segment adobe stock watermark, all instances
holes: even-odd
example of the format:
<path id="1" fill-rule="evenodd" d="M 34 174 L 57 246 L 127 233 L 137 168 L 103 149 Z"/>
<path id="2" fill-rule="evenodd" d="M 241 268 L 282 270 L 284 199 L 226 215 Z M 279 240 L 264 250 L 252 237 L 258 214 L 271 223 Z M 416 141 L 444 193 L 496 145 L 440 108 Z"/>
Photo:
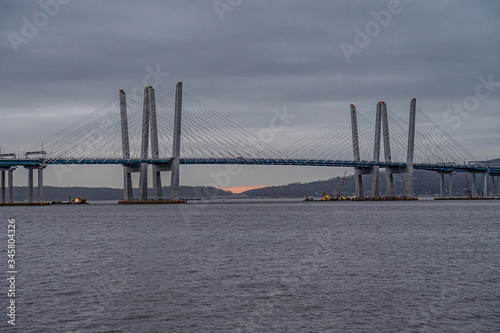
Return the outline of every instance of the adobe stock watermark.
<path id="1" fill-rule="evenodd" d="M 257 135 L 257 139 L 250 141 L 250 144 L 259 145 L 259 140 L 267 144 L 273 143 L 276 134 L 282 132 L 285 128 L 291 124 L 291 122 L 296 116 L 287 112 L 287 108 L 283 107 L 281 110 L 275 109 L 272 110 L 273 115 L 270 120 L 268 127 L 262 128 Z M 242 170 L 240 165 L 226 165 L 225 170 L 216 173 L 212 171 L 208 174 L 213 181 L 205 186 L 210 186 L 218 188 L 226 188 L 230 183 L 231 178 L 240 174 Z"/>
<path id="2" fill-rule="evenodd" d="M 387 27 L 391 22 L 394 15 L 400 14 L 403 10 L 400 0 L 389 0 L 387 4 L 387 9 L 383 9 L 377 12 L 373 10 L 369 11 L 374 19 L 366 23 L 363 30 L 357 26 L 354 27 L 355 34 L 353 40 L 353 45 L 342 41 L 339 46 L 348 64 L 352 62 L 351 58 L 354 54 L 358 54 L 371 43 L 372 39 L 380 35 L 382 29 Z"/>
<path id="3" fill-rule="evenodd" d="M 480 102 L 488 100 L 498 87 L 500 89 L 500 82 L 494 82 L 491 73 L 486 80 L 482 75 L 478 77 L 479 84 L 475 87 L 474 95 L 470 95 L 464 98 L 462 102 L 453 104 L 453 108 L 445 111 L 443 115 L 444 120 L 449 123 L 453 123 L 452 129 L 456 130 L 461 127 L 463 120 L 469 118 L 471 114 L 479 109 Z"/>
<path id="4" fill-rule="evenodd" d="M 30 21 L 25 15 L 21 20 L 23 24 L 20 29 L 20 34 L 13 32 L 8 32 L 7 37 L 15 53 L 19 53 L 19 45 L 26 44 L 38 34 L 40 30 L 48 24 L 59 12 L 62 5 L 68 4 L 71 0 L 41 0 L 37 2 L 41 10 L 36 11 L 32 16 Z"/>
<path id="5" fill-rule="evenodd" d="M 107 118 L 100 120 L 96 127 L 84 129 L 83 135 L 82 139 L 68 146 L 65 153 L 71 152 L 71 156 L 60 156 L 61 159 L 69 158 L 72 156 L 76 156 L 80 158 L 86 155 L 91 156 L 94 154 L 93 149 L 100 146 L 109 135 L 109 131 L 114 128 L 115 123 L 120 122 L 117 114 L 117 119 L 109 119 Z M 147 73 L 143 78 L 141 82 L 142 86 L 139 84 L 133 87 L 129 96 L 129 99 L 137 103 L 142 104 L 144 88 L 147 84 L 156 88 L 169 76 L 169 72 L 162 72 L 159 64 L 156 64 L 155 69 L 148 65 L 145 69 Z M 55 174 L 59 182 L 62 183 L 65 175 L 73 173 L 73 165 L 62 165 L 54 165 L 53 168 Z M 119 101 L 115 101 L 114 108 L 119 109 Z M 106 157 L 110 156 L 102 156 Z"/>
<path id="6" fill-rule="evenodd" d="M 159 64 L 156 64 L 154 71 L 149 65 L 144 68 L 148 74 L 145 75 L 142 81 L 142 85 L 136 85 L 131 89 L 130 98 L 136 102 L 141 103 L 143 98 L 144 87 L 148 85 L 152 86 L 155 89 L 170 75 L 169 72 L 162 72 Z"/>
<path id="7" fill-rule="evenodd" d="M 234 9 L 243 3 L 243 0 L 214 0 L 213 2 L 213 6 L 218 16 L 220 21 L 223 22 L 225 18 L 224 17 L 225 13 L 234 11 Z"/>
<path id="8" fill-rule="evenodd" d="M 272 111 L 273 116 L 270 118 L 268 126 L 260 129 L 256 137 L 252 136 L 247 137 L 242 140 L 243 142 L 236 143 L 236 150 L 244 154 L 248 147 L 264 147 L 265 144 L 269 144 L 273 142 L 277 133 L 284 131 L 287 126 L 289 126 L 296 117 L 296 115 L 288 113 L 286 106 L 279 110 L 275 108 Z M 240 164 L 226 164 L 223 170 L 217 172 L 211 171 L 208 174 L 211 180 L 204 185 L 203 190 L 198 193 L 199 197 L 212 198 L 214 193 L 210 193 L 212 189 L 221 189 L 226 188 L 230 185 L 232 178 L 242 174 L 243 170 Z M 197 214 L 195 210 L 183 206 L 181 211 L 186 222 L 189 223 L 189 219 Z M 230 156 L 233 158 L 241 159 L 242 163 L 247 158 L 252 158 L 249 156 Z M 199 203 L 201 204 L 190 205 L 190 207 L 194 206 L 199 209 L 205 207 L 207 203 Z"/>
<path id="9" fill-rule="evenodd" d="M 93 155 L 93 149 L 103 142 L 109 129 L 113 128 L 114 122 L 110 119 L 107 118 L 100 121 L 97 127 L 90 129 L 84 129 L 83 136 L 80 140 L 69 145 L 66 150 L 61 156 L 54 156 L 51 158 L 57 157 L 62 159 L 73 158 L 72 156 L 77 156 L 76 159 L 80 159 L 87 155 L 87 157 Z M 53 170 L 59 182 L 62 183 L 64 179 L 64 175 L 73 173 L 74 165 L 59 164 L 53 165 Z M 64 156 L 70 152 L 71 156 L 69 156 Z"/>

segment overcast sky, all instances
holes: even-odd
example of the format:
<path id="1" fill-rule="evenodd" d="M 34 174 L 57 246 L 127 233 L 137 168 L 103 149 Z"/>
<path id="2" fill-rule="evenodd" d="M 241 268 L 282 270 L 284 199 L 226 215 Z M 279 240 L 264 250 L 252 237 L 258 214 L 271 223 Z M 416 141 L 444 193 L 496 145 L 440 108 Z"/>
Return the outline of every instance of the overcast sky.
<path id="1" fill-rule="evenodd" d="M 398 109 L 408 105 L 411 98 L 416 96 L 418 106 L 445 129 L 478 158 L 499 157 L 500 137 L 500 71 L 500 2 L 496 1 L 377 1 L 222 0 L 212 1 L 41 1 L 4 1 L 0 2 L 1 58 L 0 102 L 0 145 L 5 152 L 20 150 L 40 141 L 117 97 L 119 88 L 131 93 L 135 87 L 142 87 L 149 68 L 160 71 L 159 80 L 149 77 L 147 83 L 156 85 L 158 94 L 166 94 L 174 89 L 176 81 L 183 81 L 185 90 L 252 133 L 269 126 L 273 108 L 285 108 L 296 117 L 283 132 L 276 133 L 274 145 L 281 148 L 348 111 L 351 102 L 362 112 L 371 111 L 379 100 L 385 100 L 391 108 Z M 326 168 L 271 167 L 248 167 L 231 179 L 230 186 L 278 184 L 327 178 L 343 173 L 341 169 Z M 118 166 L 102 167 L 74 167 L 61 178 L 48 168 L 46 184 L 53 185 L 121 186 L 122 174 Z M 188 185 L 203 185 L 213 181 L 208 172 L 226 170 L 221 167 L 186 167 L 181 170 L 181 183 Z M 20 168 L 16 172 L 16 184 L 25 184 L 26 171 Z M 168 175 L 164 175 L 164 184 L 168 183 Z"/>

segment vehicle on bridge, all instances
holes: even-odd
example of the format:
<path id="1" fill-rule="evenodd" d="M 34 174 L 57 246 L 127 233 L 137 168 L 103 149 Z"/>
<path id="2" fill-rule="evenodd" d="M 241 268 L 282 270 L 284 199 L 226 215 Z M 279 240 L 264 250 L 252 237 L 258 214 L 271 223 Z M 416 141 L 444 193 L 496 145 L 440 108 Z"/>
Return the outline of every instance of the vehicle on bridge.
<path id="1" fill-rule="evenodd" d="M 0 154 L 0 159 L 4 159 L 9 158 L 15 159 L 16 158 L 16 154 L 14 153 L 2 153 L 4 154 Z"/>

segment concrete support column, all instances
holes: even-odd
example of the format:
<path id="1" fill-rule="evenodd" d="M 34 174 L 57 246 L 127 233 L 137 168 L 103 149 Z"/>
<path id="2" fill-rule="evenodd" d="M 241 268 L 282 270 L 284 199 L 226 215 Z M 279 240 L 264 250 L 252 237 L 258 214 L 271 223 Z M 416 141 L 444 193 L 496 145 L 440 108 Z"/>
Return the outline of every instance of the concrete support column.
<path id="1" fill-rule="evenodd" d="M 6 190 L 5 183 L 5 170 L 1 170 L 0 177 L 0 189 L 1 187 L 0 201 L 1 203 L 5 203 L 5 188 Z"/>
<path id="2" fill-rule="evenodd" d="M 488 173 L 484 173 L 483 178 L 483 197 L 487 197 L 488 195 Z"/>
<path id="3" fill-rule="evenodd" d="M 355 196 L 358 198 L 363 198 L 364 196 L 363 179 L 362 174 L 362 170 L 358 168 L 356 168 L 355 171 Z"/>
<path id="4" fill-rule="evenodd" d="M 478 195 L 476 188 L 476 173 L 472 173 L 472 182 L 471 187 L 472 197 L 477 197 Z"/>
<path id="5" fill-rule="evenodd" d="M 390 141 L 389 124 L 388 119 L 387 106 L 385 102 L 382 102 L 382 118 L 383 138 L 384 144 L 385 162 L 392 162 L 392 158 Z M 391 168 L 386 168 L 386 194 L 389 198 L 395 196 L 394 182 L 394 178 L 393 173 Z"/>
<path id="6" fill-rule="evenodd" d="M 10 169 L 9 171 L 8 169 L 8 179 L 9 197 L 9 203 L 13 203 L 13 173 L 14 169 Z"/>
<path id="7" fill-rule="evenodd" d="M 122 135 L 122 149 L 123 159 L 130 160 L 129 136 L 128 129 L 127 103 L 126 105 L 126 95 L 124 91 L 120 89 L 119 93 L 120 103 L 121 133 Z M 127 166 L 123 164 L 124 188 L 124 200 L 133 200 L 133 192 L 131 176 Z"/>
<path id="8" fill-rule="evenodd" d="M 413 98 L 410 103 L 410 109 L 409 130 L 408 139 L 407 162 L 406 172 L 405 187 L 405 197 L 414 197 L 413 189 L 414 159 L 415 136 L 416 116 L 416 98 Z"/>
<path id="9" fill-rule="evenodd" d="M 157 120 L 155 98 L 155 90 L 151 85 L 149 88 L 149 98 L 150 108 L 149 106 L 150 124 L 152 159 L 159 159 L 159 146 L 158 137 Z M 157 165 L 153 164 L 152 168 L 153 178 L 153 200 L 161 200 L 163 196 L 162 194 L 161 175 Z"/>
<path id="10" fill-rule="evenodd" d="M 449 176 L 449 197 L 452 198 L 453 198 L 453 173 L 450 173 Z"/>
<path id="11" fill-rule="evenodd" d="M 353 147 L 353 151 L 354 161 L 360 161 L 359 137 L 358 135 L 357 118 L 356 107 L 352 104 L 350 105 L 351 119 L 352 135 Z M 358 199 L 364 197 L 363 183 L 362 178 L 362 174 L 361 169 L 355 167 L 355 195 Z"/>
<path id="12" fill-rule="evenodd" d="M 161 177 L 161 173 L 158 169 L 158 166 L 154 165 L 152 166 L 153 180 L 153 192 L 154 200 L 160 200 L 163 198 L 162 189 Z"/>
<path id="13" fill-rule="evenodd" d="M 45 167 L 39 167 L 38 170 L 38 202 L 42 202 L 43 198 L 43 168 Z"/>
<path id="14" fill-rule="evenodd" d="M 498 178 L 498 175 L 497 178 L 497 185 L 498 183 L 497 188 L 497 196 L 500 197 L 500 182 Z"/>
<path id="15" fill-rule="evenodd" d="M 491 197 L 495 197 L 495 188 L 496 190 L 495 183 L 495 177 L 494 175 L 490 175 L 491 181 Z"/>
<path id="16" fill-rule="evenodd" d="M 133 200 L 133 194 L 132 181 L 131 174 L 132 173 L 128 172 L 127 167 L 124 166 L 123 168 L 124 186 L 124 200 L 131 201 L 129 200 Z"/>
<path id="17" fill-rule="evenodd" d="M 26 170 L 28 170 L 28 202 L 31 203 L 33 202 L 33 191 L 34 193 L 33 184 L 33 169 L 34 168 L 30 167 Z"/>
<path id="18" fill-rule="evenodd" d="M 376 115 L 375 128 L 374 149 L 374 153 L 373 162 L 380 162 L 381 138 L 381 124 L 382 102 L 377 102 Z M 379 167 L 375 166 L 372 170 L 372 194 L 374 198 L 380 197 L 380 192 L 379 188 L 380 180 L 380 176 Z"/>
<path id="19" fill-rule="evenodd" d="M 142 135 L 141 154 L 141 159 L 148 159 L 149 153 L 149 122 L 150 118 L 149 111 L 150 104 L 149 101 L 149 86 L 146 86 L 144 90 L 143 113 Z M 147 181 L 148 163 L 141 163 L 140 167 L 139 188 L 139 200 L 143 201 L 148 199 L 148 185 Z"/>
<path id="20" fill-rule="evenodd" d="M 441 198 L 445 198 L 445 177 L 444 173 L 440 173 L 440 196 Z"/>
<path id="21" fill-rule="evenodd" d="M 179 199 L 180 173 L 179 175 L 180 167 L 180 154 L 181 132 L 181 126 L 182 104 L 182 82 L 178 82 L 176 86 L 175 105 L 174 126 L 173 149 L 173 155 L 171 169 L 171 182 L 170 197 L 173 201 Z"/>

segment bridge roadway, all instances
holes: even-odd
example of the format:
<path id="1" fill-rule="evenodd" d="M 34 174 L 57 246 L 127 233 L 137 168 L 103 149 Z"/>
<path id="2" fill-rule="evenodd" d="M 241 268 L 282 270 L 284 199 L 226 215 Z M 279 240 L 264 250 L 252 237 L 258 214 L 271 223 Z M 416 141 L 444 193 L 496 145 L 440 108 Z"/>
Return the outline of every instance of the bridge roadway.
<path id="1" fill-rule="evenodd" d="M 290 159 L 259 159 L 251 158 L 247 159 L 238 157 L 239 158 L 212 158 L 180 159 L 180 164 L 185 165 L 219 165 L 227 164 L 250 165 L 278 165 L 311 166 L 340 167 L 346 167 L 369 168 L 376 167 L 402 169 L 406 168 L 406 163 L 394 162 L 387 162 L 332 160 Z M 172 163 L 172 159 L 120 159 L 109 158 L 105 159 L 49 159 L 45 160 L 41 159 L 4 159 L 0 160 L 0 168 L 5 168 L 21 166 L 26 167 L 37 167 L 45 165 L 136 165 L 143 163 L 168 165 Z M 414 169 L 434 171 L 447 173 L 455 171 L 458 172 L 488 172 L 491 174 L 500 175 L 500 167 L 490 167 L 480 164 L 465 164 L 461 165 L 455 164 L 418 164 L 414 164 Z"/>

